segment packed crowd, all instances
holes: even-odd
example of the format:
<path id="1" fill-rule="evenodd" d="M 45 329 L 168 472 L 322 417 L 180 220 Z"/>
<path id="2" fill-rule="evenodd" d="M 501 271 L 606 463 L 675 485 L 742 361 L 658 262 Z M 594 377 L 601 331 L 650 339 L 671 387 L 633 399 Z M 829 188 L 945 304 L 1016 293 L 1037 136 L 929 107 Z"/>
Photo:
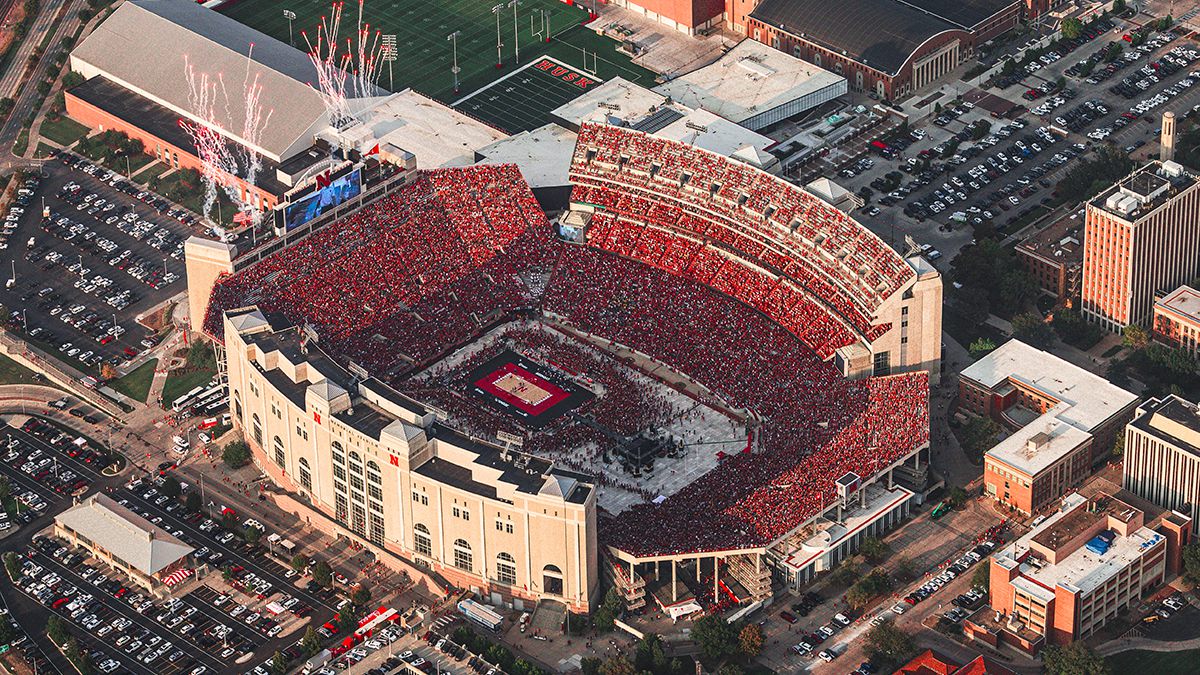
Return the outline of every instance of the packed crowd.
<path id="1" fill-rule="evenodd" d="M 835 498 L 835 480 L 850 471 L 869 478 L 928 442 L 928 383 L 924 372 L 847 382 L 824 357 L 843 336 L 821 323 L 827 315 L 798 281 L 764 275 L 754 261 L 706 244 L 697 224 L 677 231 L 601 214 L 587 247 L 558 242 L 515 166 L 430 171 L 396 194 L 217 284 L 205 329 L 220 336 L 220 311 L 253 304 L 316 328 L 325 352 L 357 363 L 395 386 L 498 323 L 539 310 L 555 314 L 579 329 L 633 347 L 709 388 L 733 407 L 751 410 L 763 423 L 754 451 L 727 456 L 716 468 L 658 504 L 644 503 L 608 520 L 602 532 L 608 543 L 636 554 L 687 553 L 766 545 L 828 508 Z M 547 361 L 593 379 L 604 392 L 588 411 L 609 428 L 623 434 L 649 424 L 664 412 L 635 388 L 619 386 L 611 361 L 545 335 L 518 331 L 513 343 Z M 457 392 L 415 379 L 410 394 L 453 410 L 486 433 L 504 428 Z M 598 454 L 596 428 L 577 423 L 531 438 L 533 448 L 586 447 Z M 680 204 L 648 205 L 645 213 L 676 214 Z M 572 456 L 559 461 L 578 468 L 596 457 Z M 603 480 L 636 491 L 641 489 L 609 474 Z M 888 256 L 878 255 L 877 269 L 887 269 Z"/>
<path id="2" fill-rule="evenodd" d="M 682 143 L 619 127 L 587 123 L 581 128 L 571 168 L 571 177 L 577 188 L 610 187 L 609 201 L 600 193 L 572 199 L 611 208 L 638 221 L 647 220 L 702 237 L 714 244 L 736 250 L 762 266 L 778 270 L 830 304 L 864 334 L 870 331 L 870 320 L 880 303 L 905 285 L 915 274 L 896 252 L 846 214 L 790 183 L 734 160 Z"/>

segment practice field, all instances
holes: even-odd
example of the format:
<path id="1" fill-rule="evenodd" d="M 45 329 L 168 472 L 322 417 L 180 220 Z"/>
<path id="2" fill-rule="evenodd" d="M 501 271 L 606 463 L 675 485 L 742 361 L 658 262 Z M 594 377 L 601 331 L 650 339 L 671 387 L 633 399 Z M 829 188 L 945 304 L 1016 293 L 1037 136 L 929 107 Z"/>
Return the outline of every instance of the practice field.
<path id="1" fill-rule="evenodd" d="M 519 70 L 454 103 L 457 109 L 510 133 L 531 130 L 548 123 L 550 112 L 601 83 L 598 77 L 569 66 L 551 57 L 543 57 Z"/>
<path id="2" fill-rule="evenodd" d="M 492 407 L 518 419 L 530 428 L 540 428 L 569 411 L 593 399 L 594 394 L 541 364 L 536 363 L 510 350 L 505 350 L 468 373 L 469 393 L 482 400 Z"/>
<path id="3" fill-rule="evenodd" d="M 384 63 L 378 84 L 396 91 L 409 87 L 443 100 L 453 98 L 452 44 L 448 36 L 458 30 L 457 51 L 460 80 L 466 82 L 490 71 L 497 77 L 511 71 L 515 59 L 514 36 L 520 49 L 521 63 L 529 62 L 547 50 L 542 16 L 548 20 L 551 36 L 577 28 L 590 16 L 585 9 L 553 0 L 522 0 L 517 7 L 515 36 L 513 9 L 504 2 L 498 16 L 503 68 L 497 70 L 497 16 L 490 11 L 494 4 L 465 0 L 366 0 L 362 7 L 363 21 L 371 30 L 396 35 L 398 57 L 389 70 Z M 286 4 L 264 0 L 241 0 L 222 7 L 219 11 L 262 32 L 307 51 L 307 44 L 302 30 L 314 37 L 322 16 L 330 15 L 331 3 L 327 0 L 290 0 Z M 356 29 L 359 7 L 353 3 L 345 3 L 341 31 L 344 37 L 352 35 Z M 296 16 L 290 27 L 283 10 L 291 10 Z"/>

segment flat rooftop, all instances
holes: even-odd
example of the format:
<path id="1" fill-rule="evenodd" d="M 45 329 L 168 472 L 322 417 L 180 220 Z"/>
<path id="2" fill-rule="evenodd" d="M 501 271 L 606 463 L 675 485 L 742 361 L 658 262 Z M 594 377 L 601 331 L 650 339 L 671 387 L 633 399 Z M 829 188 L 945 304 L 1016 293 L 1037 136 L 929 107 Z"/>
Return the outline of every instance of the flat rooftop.
<path id="1" fill-rule="evenodd" d="M 1028 476 L 1035 476 L 1074 450 L 1089 442 L 1092 437 L 1090 433 L 1076 428 L 1055 418 L 1055 413 L 1051 411 L 1009 436 L 986 453 L 987 457 L 998 461 Z"/>
<path id="2" fill-rule="evenodd" d="M 767 150 L 776 145 L 775 140 L 734 123 L 706 110 L 697 109 L 673 121 L 654 133 L 658 136 L 692 145 L 719 154 L 732 157 L 768 172 L 776 172 L 779 160 Z"/>
<path id="3" fill-rule="evenodd" d="M 1044 259 L 1049 262 L 1066 266 L 1081 265 L 1083 260 L 1083 230 L 1085 218 L 1085 211 L 1081 210 L 1059 220 L 1042 230 L 1031 235 L 1016 247 L 1019 252 Z"/>
<path id="4" fill-rule="evenodd" d="M 408 89 L 381 99 L 354 115 L 359 122 L 335 134 L 362 151 L 368 151 L 376 144 L 389 144 L 415 154 L 417 169 L 425 169 L 470 165 L 475 163 L 476 151 L 508 136 L 508 134 L 414 91 Z"/>
<path id="5" fill-rule="evenodd" d="M 1026 386 L 1067 405 L 1057 413 L 1056 418 L 1089 432 L 1137 400 L 1137 396 L 1114 385 L 1103 378 L 1051 354 L 1014 339 L 1006 343 L 964 370 L 962 375 L 990 390 L 994 390 L 1008 382 Z"/>
<path id="6" fill-rule="evenodd" d="M 1169 201 L 1182 190 L 1194 184 L 1197 180 L 1181 165 L 1172 161 L 1164 162 L 1152 161 L 1140 167 L 1108 189 L 1102 192 L 1089 203 L 1089 207 L 1103 211 L 1109 215 L 1128 221 L 1139 220 Z"/>
<path id="7" fill-rule="evenodd" d="M 668 105 L 667 96 L 619 77 L 614 77 L 588 90 L 582 95 L 552 111 L 552 115 L 576 130 L 585 122 L 611 123 L 618 120 L 630 125 L 651 115 Z"/>
<path id="8" fill-rule="evenodd" d="M 577 134 L 557 124 L 548 124 L 539 128 L 522 132 L 484 147 L 477 151 L 481 164 L 516 164 L 530 187 L 535 189 L 570 185 L 569 170 Z"/>
<path id="9" fill-rule="evenodd" d="M 1185 284 L 1156 302 L 1156 310 L 1160 310 L 1170 315 L 1174 318 L 1200 325 L 1200 291 Z"/>
<path id="10" fill-rule="evenodd" d="M 826 92 L 815 105 L 846 93 L 848 84 L 844 77 L 751 39 L 745 39 L 715 62 L 659 85 L 654 90 L 688 107 L 703 109 L 737 123 L 786 104 L 822 92 Z"/>
<path id="11" fill-rule="evenodd" d="M 1194 455 L 1200 456 L 1200 406 L 1173 395 L 1160 399 L 1152 400 L 1144 404 L 1141 408 L 1144 413 L 1137 416 L 1130 424 L 1148 434 L 1156 437 Z"/>

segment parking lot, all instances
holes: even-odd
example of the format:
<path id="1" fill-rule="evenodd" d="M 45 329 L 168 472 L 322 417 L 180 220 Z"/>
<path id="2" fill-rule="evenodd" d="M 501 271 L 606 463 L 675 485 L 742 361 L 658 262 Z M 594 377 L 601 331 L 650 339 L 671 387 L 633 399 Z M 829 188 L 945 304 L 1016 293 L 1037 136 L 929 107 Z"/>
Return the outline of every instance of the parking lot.
<path id="1" fill-rule="evenodd" d="M 6 517 L 0 521 L 0 532 L 29 523 L 59 506 L 67 506 L 71 497 L 84 494 L 98 476 L 104 457 L 103 450 L 91 447 L 85 438 L 36 418 L 17 419 L 0 434 L 0 472 L 9 482 L 10 492 L 17 501 L 19 513 L 13 516 L 11 521 Z"/>
<path id="2" fill-rule="evenodd" d="M 1009 86 L 1002 90 L 963 92 L 963 102 L 943 101 L 945 107 L 926 121 L 877 139 L 886 149 L 873 145 L 874 162 L 852 166 L 839 177 L 850 189 L 871 188 L 878 200 L 864 207 L 864 222 L 882 236 L 898 241 L 897 232 L 913 235 L 934 261 L 945 254 L 948 260 L 974 238 L 975 227 L 988 224 L 1003 233 L 1013 221 L 1029 222 L 1031 212 L 1051 202 L 1055 183 L 1100 142 L 1112 143 L 1129 154 L 1156 138 L 1160 112 L 1170 109 L 1180 116 L 1190 113 L 1199 98 L 1200 69 L 1196 66 L 1200 47 L 1171 33 L 1148 33 L 1145 43 L 1135 49 L 1122 40 L 1124 25 L 1115 25 L 1066 54 L 1049 53 L 1034 67 L 1013 77 Z M 1015 120 L 996 119 L 989 110 L 998 98 L 1031 108 Z M 1119 51 L 1109 46 L 1116 41 L 1124 45 Z M 1059 77 L 1065 78 L 1065 87 L 1058 88 Z"/>
<path id="3" fill-rule="evenodd" d="M 183 289 L 182 246 L 190 227 L 169 215 L 169 205 L 120 176 L 68 155 L 62 156 L 71 162 L 47 162 L 44 175 L 25 197 L 24 213 L 19 213 L 7 241 L 15 283 L 9 282 L 4 303 L 10 312 L 9 324 L 48 352 L 85 373 L 98 375 L 102 363 L 120 367 L 154 342 L 148 331 L 135 323 L 135 317 Z M 43 220 L 43 207 L 50 215 Z"/>

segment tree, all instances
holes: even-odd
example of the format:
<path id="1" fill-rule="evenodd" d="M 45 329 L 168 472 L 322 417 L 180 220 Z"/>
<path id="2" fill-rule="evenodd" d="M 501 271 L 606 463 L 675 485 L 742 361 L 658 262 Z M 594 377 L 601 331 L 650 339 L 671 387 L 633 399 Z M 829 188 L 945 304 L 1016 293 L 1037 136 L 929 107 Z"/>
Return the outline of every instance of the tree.
<path id="1" fill-rule="evenodd" d="M 1083 33 L 1083 24 L 1078 18 L 1067 18 L 1062 21 L 1061 26 L 1061 32 L 1063 37 L 1069 40 L 1077 39 Z"/>
<path id="2" fill-rule="evenodd" d="M 859 572 L 856 565 L 852 563 L 850 559 L 847 559 L 830 573 L 830 581 L 836 585 L 847 586 L 853 583 L 858 577 Z"/>
<path id="3" fill-rule="evenodd" d="M 63 645 L 70 636 L 66 624 L 60 616 L 56 615 L 51 615 L 46 622 L 46 635 L 56 644 Z"/>
<path id="4" fill-rule="evenodd" d="M 1114 0 L 1112 4 L 1112 12 L 1115 14 L 1119 14 L 1123 13 L 1126 9 L 1126 0 Z"/>
<path id="5" fill-rule="evenodd" d="M 68 71 L 62 78 L 63 89 L 70 89 L 83 83 L 87 79 L 81 74 L 74 71 Z"/>
<path id="6" fill-rule="evenodd" d="M 1122 333 L 1124 346 L 1134 349 L 1144 349 L 1150 344 L 1150 336 L 1147 330 L 1140 326 L 1131 324 L 1125 327 Z"/>
<path id="7" fill-rule="evenodd" d="M 969 457 L 974 459 L 981 458 L 985 452 L 991 448 L 1000 429 L 999 425 L 989 417 L 972 417 L 960 430 L 958 436 L 960 442 Z"/>
<path id="8" fill-rule="evenodd" d="M 599 670 L 600 675 L 637 675 L 637 671 L 631 661 L 624 655 L 618 654 L 605 661 Z"/>
<path id="9" fill-rule="evenodd" d="M 1187 579 L 1193 583 L 1200 583 L 1200 540 L 1196 540 L 1183 547 L 1182 552 L 1184 574 Z"/>
<path id="10" fill-rule="evenodd" d="M 203 507 L 202 500 L 198 492 L 193 491 L 188 494 L 185 500 L 185 510 L 190 513 L 197 513 L 201 511 Z"/>
<path id="11" fill-rule="evenodd" d="M 20 576 L 22 571 L 19 559 L 15 552 L 6 552 L 3 556 L 4 566 L 11 580 L 16 581 Z"/>
<path id="12" fill-rule="evenodd" d="M 741 665 L 734 663 L 724 663 L 716 670 L 716 675 L 745 675 L 745 670 Z"/>
<path id="13" fill-rule="evenodd" d="M 313 580 L 319 585 L 325 587 L 329 587 L 333 584 L 332 568 L 324 561 L 320 561 L 314 566 L 313 573 Z"/>
<path id="14" fill-rule="evenodd" d="M 272 657 L 270 669 L 274 675 L 286 675 L 287 671 L 287 660 L 281 652 L 277 650 Z"/>
<path id="15" fill-rule="evenodd" d="M 242 467 L 249 463 L 251 459 L 251 453 L 247 444 L 243 441 L 234 441 L 226 445 L 222 453 L 222 461 L 229 467 L 235 469 Z"/>
<path id="16" fill-rule="evenodd" d="M 360 584 L 353 592 L 351 595 L 351 603 L 360 607 L 366 607 L 371 601 L 372 594 L 369 587 Z"/>
<path id="17" fill-rule="evenodd" d="M 891 575 L 898 580 L 902 582 L 911 581 L 916 577 L 912 562 L 908 558 L 902 557 L 898 557 L 892 562 Z"/>
<path id="18" fill-rule="evenodd" d="M 749 623 L 742 628 L 738 634 L 738 643 L 740 650 L 744 657 L 751 660 L 757 658 L 763 648 L 765 641 L 765 637 L 761 626 L 755 623 Z"/>
<path id="19" fill-rule="evenodd" d="M 733 650 L 736 638 L 735 630 L 729 623 L 719 616 L 707 615 L 695 622 L 692 633 L 692 637 L 700 647 L 701 651 L 706 658 L 713 661 L 721 660 Z"/>
<path id="20" fill-rule="evenodd" d="M 873 599 L 890 591 L 893 586 L 892 580 L 884 570 L 876 569 L 858 581 L 847 593 L 846 599 L 849 604 L 856 609 L 862 609 Z"/>
<path id="21" fill-rule="evenodd" d="M 890 552 L 890 547 L 874 536 L 864 538 L 860 544 L 859 551 L 867 561 L 873 564 L 879 564 Z"/>
<path id="22" fill-rule="evenodd" d="M 178 498 L 181 493 L 181 485 L 178 479 L 171 475 L 167 475 L 164 479 L 162 486 L 160 488 L 160 492 L 164 495 L 172 499 Z"/>
<path id="23" fill-rule="evenodd" d="M 997 346 L 994 341 L 989 338 L 984 337 L 980 337 L 969 345 L 968 350 L 971 357 L 978 359 L 995 350 Z"/>
<path id="24" fill-rule="evenodd" d="M 968 496 L 964 488 L 960 486 L 954 486 L 947 492 L 947 500 L 953 508 L 960 508 L 966 503 Z"/>
<path id="25" fill-rule="evenodd" d="M 598 657 L 583 657 L 580 664 L 583 675 L 600 675 L 601 669 L 603 662 Z"/>
<path id="26" fill-rule="evenodd" d="M 669 668 L 669 660 L 664 651 L 661 639 L 657 634 L 648 633 L 636 644 L 633 664 L 638 672 L 666 673 Z"/>
<path id="27" fill-rule="evenodd" d="M 1104 659 L 1098 656 L 1082 642 L 1076 641 L 1064 646 L 1047 645 L 1042 651 L 1043 671 L 1049 675 L 1108 675 L 1111 671 Z"/>
<path id="28" fill-rule="evenodd" d="M 262 531 L 255 527 L 242 527 L 242 538 L 249 544 L 254 545 L 262 538 Z"/>
<path id="29" fill-rule="evenodd" d="M 302 652 L 306 658 L 314 655 L 320 652 L 322 649 L 319 636 L 310 624 L 307 628 L 301 642 Z"/>
<path id="30" fill-rule="evenodd" d="M 290 565 L 293 570 L 297 572 L 304 570 L 307 565 L 307 560 L 302 554 L 295 554 L 290 561 Z"/>
<path id="31" fill-rule="evenodd" d="M 866 638 L 871 653 L 881 655 L 895 662 L 904 662 L 910 659 L 915 651 L 915 646 L 911 636 L 898 628 L 891 622 L 884 622 L 868 631 Z"/>
<path id="32" fill-rule="evenodd" d="M 1012 336 L 1040 349 L 1046 349 L 1053 345 L 1055 337 L 1053 330 L 1043 319 L 1039 314 L 1028 312 L 1012 317 Z"/>
<path id="33" fill-rule="evenodd" d="M 972 576 L 971 583 L 973 587 L 979 587 L 986 590 L 990 588 L 990 563 L 985 558 L 976 568 Z"/>

